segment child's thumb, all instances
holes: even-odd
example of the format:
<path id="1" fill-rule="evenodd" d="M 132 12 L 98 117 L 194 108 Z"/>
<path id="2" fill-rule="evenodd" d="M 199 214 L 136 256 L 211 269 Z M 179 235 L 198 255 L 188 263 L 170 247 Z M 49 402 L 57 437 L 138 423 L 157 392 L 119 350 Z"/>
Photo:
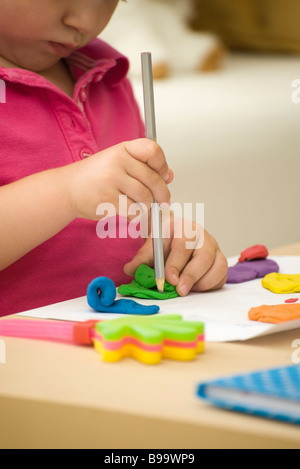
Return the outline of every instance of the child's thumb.
<path id="1" fill-rule="evenodd" d="M 124 266 L 124 272 L 128 275 L 134 277 L 135 273 L 137 269 L 141 264 L 145 264 L 151 267 L 153 267 L 153 252 L 152 239 L 150 236 L 145 242 L 138 252 L 131 261 Z"/>

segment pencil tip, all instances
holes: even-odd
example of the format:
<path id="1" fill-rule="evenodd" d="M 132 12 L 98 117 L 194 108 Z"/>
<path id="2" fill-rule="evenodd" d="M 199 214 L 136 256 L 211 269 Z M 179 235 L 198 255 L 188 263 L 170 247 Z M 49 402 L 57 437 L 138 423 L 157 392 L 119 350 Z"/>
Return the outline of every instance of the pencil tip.
<path id="1" fill-rule="evenodd" d="M 163 278 L 159 278 L 161 279 L 156 279 L 157 290 L 161 293 L 165 292 L 164 291 L 164 289 L 165 279 Z"/>

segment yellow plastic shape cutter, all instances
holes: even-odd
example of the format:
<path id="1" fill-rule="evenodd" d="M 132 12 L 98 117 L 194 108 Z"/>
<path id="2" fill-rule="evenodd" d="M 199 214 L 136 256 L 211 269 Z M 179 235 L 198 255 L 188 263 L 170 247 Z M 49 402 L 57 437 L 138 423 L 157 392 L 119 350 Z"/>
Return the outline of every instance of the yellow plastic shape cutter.
<path id="1" fill-rule="evenodd" d="M 101 356 L 103 361 L 108 362 L 116 362 L 126 357 L 131 357 L 145 364 L 158 364 L 164 358 L 182 361 L 190 361 L 195 359 L 197 355 L 204 352 L 204 326 L 203 322 L 186 321 L 179 315 L 159 315 L 161 316 L 141 317 L 129 317 L 100 322 L 95 327 L 95 331 L 93 337 L 94 346 Z"/>

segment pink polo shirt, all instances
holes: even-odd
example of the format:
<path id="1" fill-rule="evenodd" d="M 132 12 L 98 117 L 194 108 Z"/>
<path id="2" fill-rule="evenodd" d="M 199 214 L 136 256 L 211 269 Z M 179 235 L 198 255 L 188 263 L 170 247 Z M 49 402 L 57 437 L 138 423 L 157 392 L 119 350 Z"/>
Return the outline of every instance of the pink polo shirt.
<path id="1" fill-rule="evenodd" d="M 128 62 L 126 58 L 102 41 L 96 39 L 70 56 L 66 61 L 76 81 L 73 100 L 49 81 L 35 73 L 20 69 L 7 69 L 0 67 L 0 78 L 6 83 L 6 104 L 0 104 L 0 186 L 5 185 L 34 173 L 70 164 L 123 141 L 144 137 L 144 126 L 129 82 L 127 78 Z M 77 219 L 51 239 L 44 243 L 4 270 L 0 272 L 0 316 L 23 311 L 85 295 L 88 284 L 97 276 L 109 276 L 117 285 L 132 280 L 123 273 L 123 265 L 131 260 L 143 243 L 142 239 L 100 239 L 96 234 L 96 222 Z"/>

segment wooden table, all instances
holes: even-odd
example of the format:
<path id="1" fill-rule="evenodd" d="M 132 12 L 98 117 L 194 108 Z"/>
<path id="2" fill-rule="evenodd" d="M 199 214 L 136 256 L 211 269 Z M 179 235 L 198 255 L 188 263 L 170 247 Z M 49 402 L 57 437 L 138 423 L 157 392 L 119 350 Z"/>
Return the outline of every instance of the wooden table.
<path id="1" fill-rule="evenodd" d="M 300 448 L 300 427 L 239 414 L 211 407 L 196 398 L 195 391 L 198 382 L 204 379 L 261 368 L 291 364 L 292 342 L 300 337 L 300 329 L 291 331 L 255 339 L 242 343 L 207 343 L 205 354 L 192 363 L 182 363 L 167 361 L 158 366 L 148 367 L 129 359 L 122 363 L 110 364 L 102 363 L 94 349 L 67 345 L 22 339 L 5 338 L 7 355 L 6 364 L 0 364 L 0 448 L 61 448 L 152 449 L 249 448 Z M 272 251 L 276 255 L 285 254 L 300 255 L 300 244 Z"/>

